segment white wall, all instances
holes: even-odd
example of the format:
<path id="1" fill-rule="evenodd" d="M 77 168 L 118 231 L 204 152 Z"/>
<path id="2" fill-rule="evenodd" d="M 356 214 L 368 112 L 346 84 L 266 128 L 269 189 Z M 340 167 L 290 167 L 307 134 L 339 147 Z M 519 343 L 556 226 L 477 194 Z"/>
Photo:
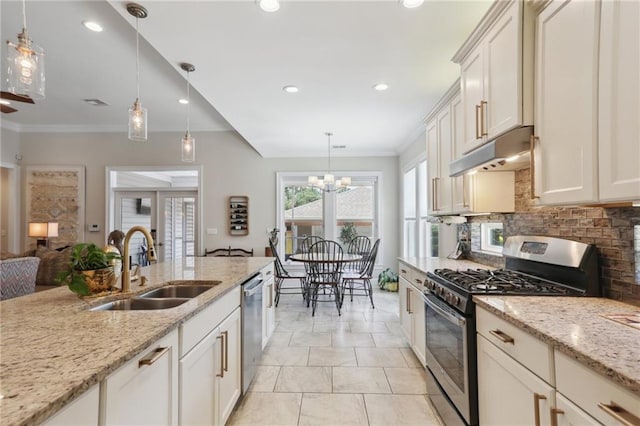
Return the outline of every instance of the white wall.
<path id="1" fill-rule="evenodd" d="M 231 246 L 252 249 L 260 256 L 268 244 L 267 228 L 275 227 L 276 207 L 276 173 L 283 171 L 323 171 L 326 167 L 326 158 L 263 158 L 235 132 L 196 132 L 196 163 L 203 166 L 203 223 L 204 246 L 209 248 Z M 147 143 L 136 143 L 129 141 L 124 133 L 24 133 L 20 134 L 20 147 L 23 156 L 22 169 L 29 165 L 86 165 L 85 223 L 105 224 L 105 167 L 110 166 L 172 166 L 188 164 L 180 162 L 180 146 L 181 132 L 151 134 Z M 382 171 L 383 175 L 382 200 L 383 209 L 382 236 L 383 261 L 386 266 L 395 266 L 398 252 L 398 204 L 398 157 L 368 157 L 364 158 L 332 158 L 332 168 L 335 172 L 350 170 Z M 231 195 L 248 195 L 250 200 L 250 235 L 241 237 L 231 237 L 226 234 L 227 197 Z M 97 233 L 84 233 L 87 241 L 103 244 L 110 229 Z M 205 228 L 218 228 L 218 235 L 206 236 L 204 232 Z"/>

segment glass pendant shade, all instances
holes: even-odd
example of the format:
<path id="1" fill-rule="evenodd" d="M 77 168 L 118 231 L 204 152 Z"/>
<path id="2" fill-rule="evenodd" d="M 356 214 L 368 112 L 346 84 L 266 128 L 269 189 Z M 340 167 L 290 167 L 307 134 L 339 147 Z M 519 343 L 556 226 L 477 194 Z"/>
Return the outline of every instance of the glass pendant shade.
<path id="1" fill-rule="evenodd" d="M 18 45 L 8 42 L 7 63 L 7 91 L 16 95 L 27 96 L 33 99 L 45 99 L 45 94 L 44 53 L 42 48 L 32 43 L 25 28 L 18 36 Z"/>
<path id="2" fill-rule="evenodd" d="M 181 143 L 182 159 L 183 162 L 193 162 L 195 159 L 195 138 L 192 137 L 188 131 L 187 132 L 182 139 Z"/>
<path id="3" fill-rule="evenodd" d="M 327 173 L 329 174 L 325 174 L 323 180 L 326 184 L 333 184 L 335 180 L 334 176 L 335 175 Z"/>
<path id="4" fill-rule="evenodd" d="M 147 141 L 147 109 L 142 107 L 138 99 L 137 98 L 133 105 L 129 110 L 129 122 L 128 139 L 135 141 Z"/>

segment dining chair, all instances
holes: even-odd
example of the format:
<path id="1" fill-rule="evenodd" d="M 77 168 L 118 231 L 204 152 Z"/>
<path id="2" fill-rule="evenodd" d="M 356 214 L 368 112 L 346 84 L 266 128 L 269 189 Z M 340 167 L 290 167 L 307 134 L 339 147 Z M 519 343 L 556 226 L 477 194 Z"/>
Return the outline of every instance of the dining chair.
<path id="1" fill-rule="evenodd" d="M 312 235 L 307 237 L 303 239 L 298 248 L 298 253 L 308 253 L 311 246 L 315 243 L 321 241 L 325 240 L 321 237 Z M 309 274 L 309 263 L 305 262 L 304 263 L 305 276 L 308 278 Z M 307 294 L 307 307 L 311 306 L 310 305 L 310 299 Z M 305 287 L 307 291 L 310 289 L 308 282 L 306 282 Z"/>
<path id="2" fill-rule="evenodd" d="M 309 293 L 308 303 L 311 302 L 312 308 L 312 316 L 314 316 L 318 302 L 334 302 L 340 316 L 341 314 L 341 299 L 340 295 L 343 254 L 343 249 L 337 242 L 324 240 L 313 244 L 309 249 L 309 261 L 307 262 L 309 266 L 309 271 L 307 278 Z M 319 293 L 322 288 L 323 294 L 321 299 Z"/>
<path id="3" fill-rule="evenodd" d="M 376 308 L 373 301 L 373 292 L 371 282 L 374 267 L 380 242 L 380 239 L 377 239 L 369 253 L 366 257 L 363 270 L 359 272 L 352 272 L 343 274 L 342 278 L 341 295 L 341 305 L 343 302 L 345 294 L 348 288 L 351 303 L 353 300 L 354 293 L 359 291 L 362 293 L 355 293 L 356 296 L 368 296 L 371 302 L 372 308 Z"/>
<path id="4" fill-rule="evenodd" d="M 368 256 L 371 250 L 372 243 L 370 238 L 366 236 L 355 236 L 349 243 L 347 249 L 347 253 L 352 254 L 358 255 L 362 256 L 361 260 L 356 261 L 347 263 L 344 268 L 344 272 L 362 272 L 365 267 Z"/>
<path id="5" fill-rule="evenodd" d="M 270 238 L 269 243 L 272 254 L 275 258 L 274 264 L 275 268 L 274 275 L 276 292 L 275 299 L 275 305 L 277 308 L 281 294 L 302 294 L 303 303 L 307 297 L 307 293 L 306 274 L 297 274 L 287 271 L 282 263 L 275 245 Z M 295 280 L 299 281 L 299 288 L 295 287 L 285 287 L 284 284 L 286 280 Z"/>

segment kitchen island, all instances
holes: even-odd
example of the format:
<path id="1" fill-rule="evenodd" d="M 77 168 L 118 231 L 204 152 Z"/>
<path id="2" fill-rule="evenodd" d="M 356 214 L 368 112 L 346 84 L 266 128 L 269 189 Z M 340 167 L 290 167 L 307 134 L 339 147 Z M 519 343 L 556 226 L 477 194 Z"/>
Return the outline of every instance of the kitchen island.
<path id="1" fill-rule="evenodd" d="M 157 264 L 142 268 L 142 273 L 148 280 L 143 288 L 138 280 L 132 284 L 132 293 L 136 294 L 173 282 L 218 280 L 222 282 L 210 290 L 174 308 L 154 311 L 90 311 L 89 309 L 105 302 L 126 297 L 119 294 L 102 297 L 81 299 L 64 287 L 0 302 L 0 425 L 20 425 L 41 423 L 134 357 L 151 344 L 169 333 L 220 298 L 267 265 L 273 262 L 272 258 L 208 258 L 190 258 L 182 262 Z"/>

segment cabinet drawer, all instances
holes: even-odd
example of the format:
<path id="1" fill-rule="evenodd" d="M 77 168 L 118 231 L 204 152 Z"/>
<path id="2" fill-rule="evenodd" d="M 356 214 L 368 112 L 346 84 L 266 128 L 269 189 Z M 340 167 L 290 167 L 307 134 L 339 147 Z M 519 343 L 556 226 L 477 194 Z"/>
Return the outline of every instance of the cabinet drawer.
<path id="1" fill-rule="evenodd" d="M 477 317 L 477 332 L 537 375 L 548 383 L 554 385 L 553 366 L 553 352 L 550 346 L 522 330 L 491 313 L 481 308 L 476 307 Z"/>
<path id="2" fill-rule="evenodd" d="M 275 264 L 271 263 L 260 270 L 260 273 L 264 281 L 266 282 L 273 277 L 274 265 Z"/>
<path id="3" fill-rule="evenodd" d="M 185 322 L 180 328 L 180 358 L 187 354 L 192 348 L 219 324 L 240 305 L 240 295 L 241 287 L 237 286 L 219 299 L 192 318 Z"/>
<path id="4" fill-rule="evenodd" d="M 593 371 L 583 364 L 556 350 L 555 357 L 557 390 L 582 409 L 599 421 L 606 425 L 617 425 L 621 424 L 612 416 L 599 407 L 599 404 L 609 404 L 614 403 L 635 417 L 631 424 L 640 423 L 640 397 L 634 394 L 599 374 Z"/>
<path id="5" fill-rule="evenodd" d="M 423 272 L 400 262 L 399 265 L 399 275 L 405 279 L 409 283 L 421 290 L 422 290 L 426 276 L 427 275 Z"/>

